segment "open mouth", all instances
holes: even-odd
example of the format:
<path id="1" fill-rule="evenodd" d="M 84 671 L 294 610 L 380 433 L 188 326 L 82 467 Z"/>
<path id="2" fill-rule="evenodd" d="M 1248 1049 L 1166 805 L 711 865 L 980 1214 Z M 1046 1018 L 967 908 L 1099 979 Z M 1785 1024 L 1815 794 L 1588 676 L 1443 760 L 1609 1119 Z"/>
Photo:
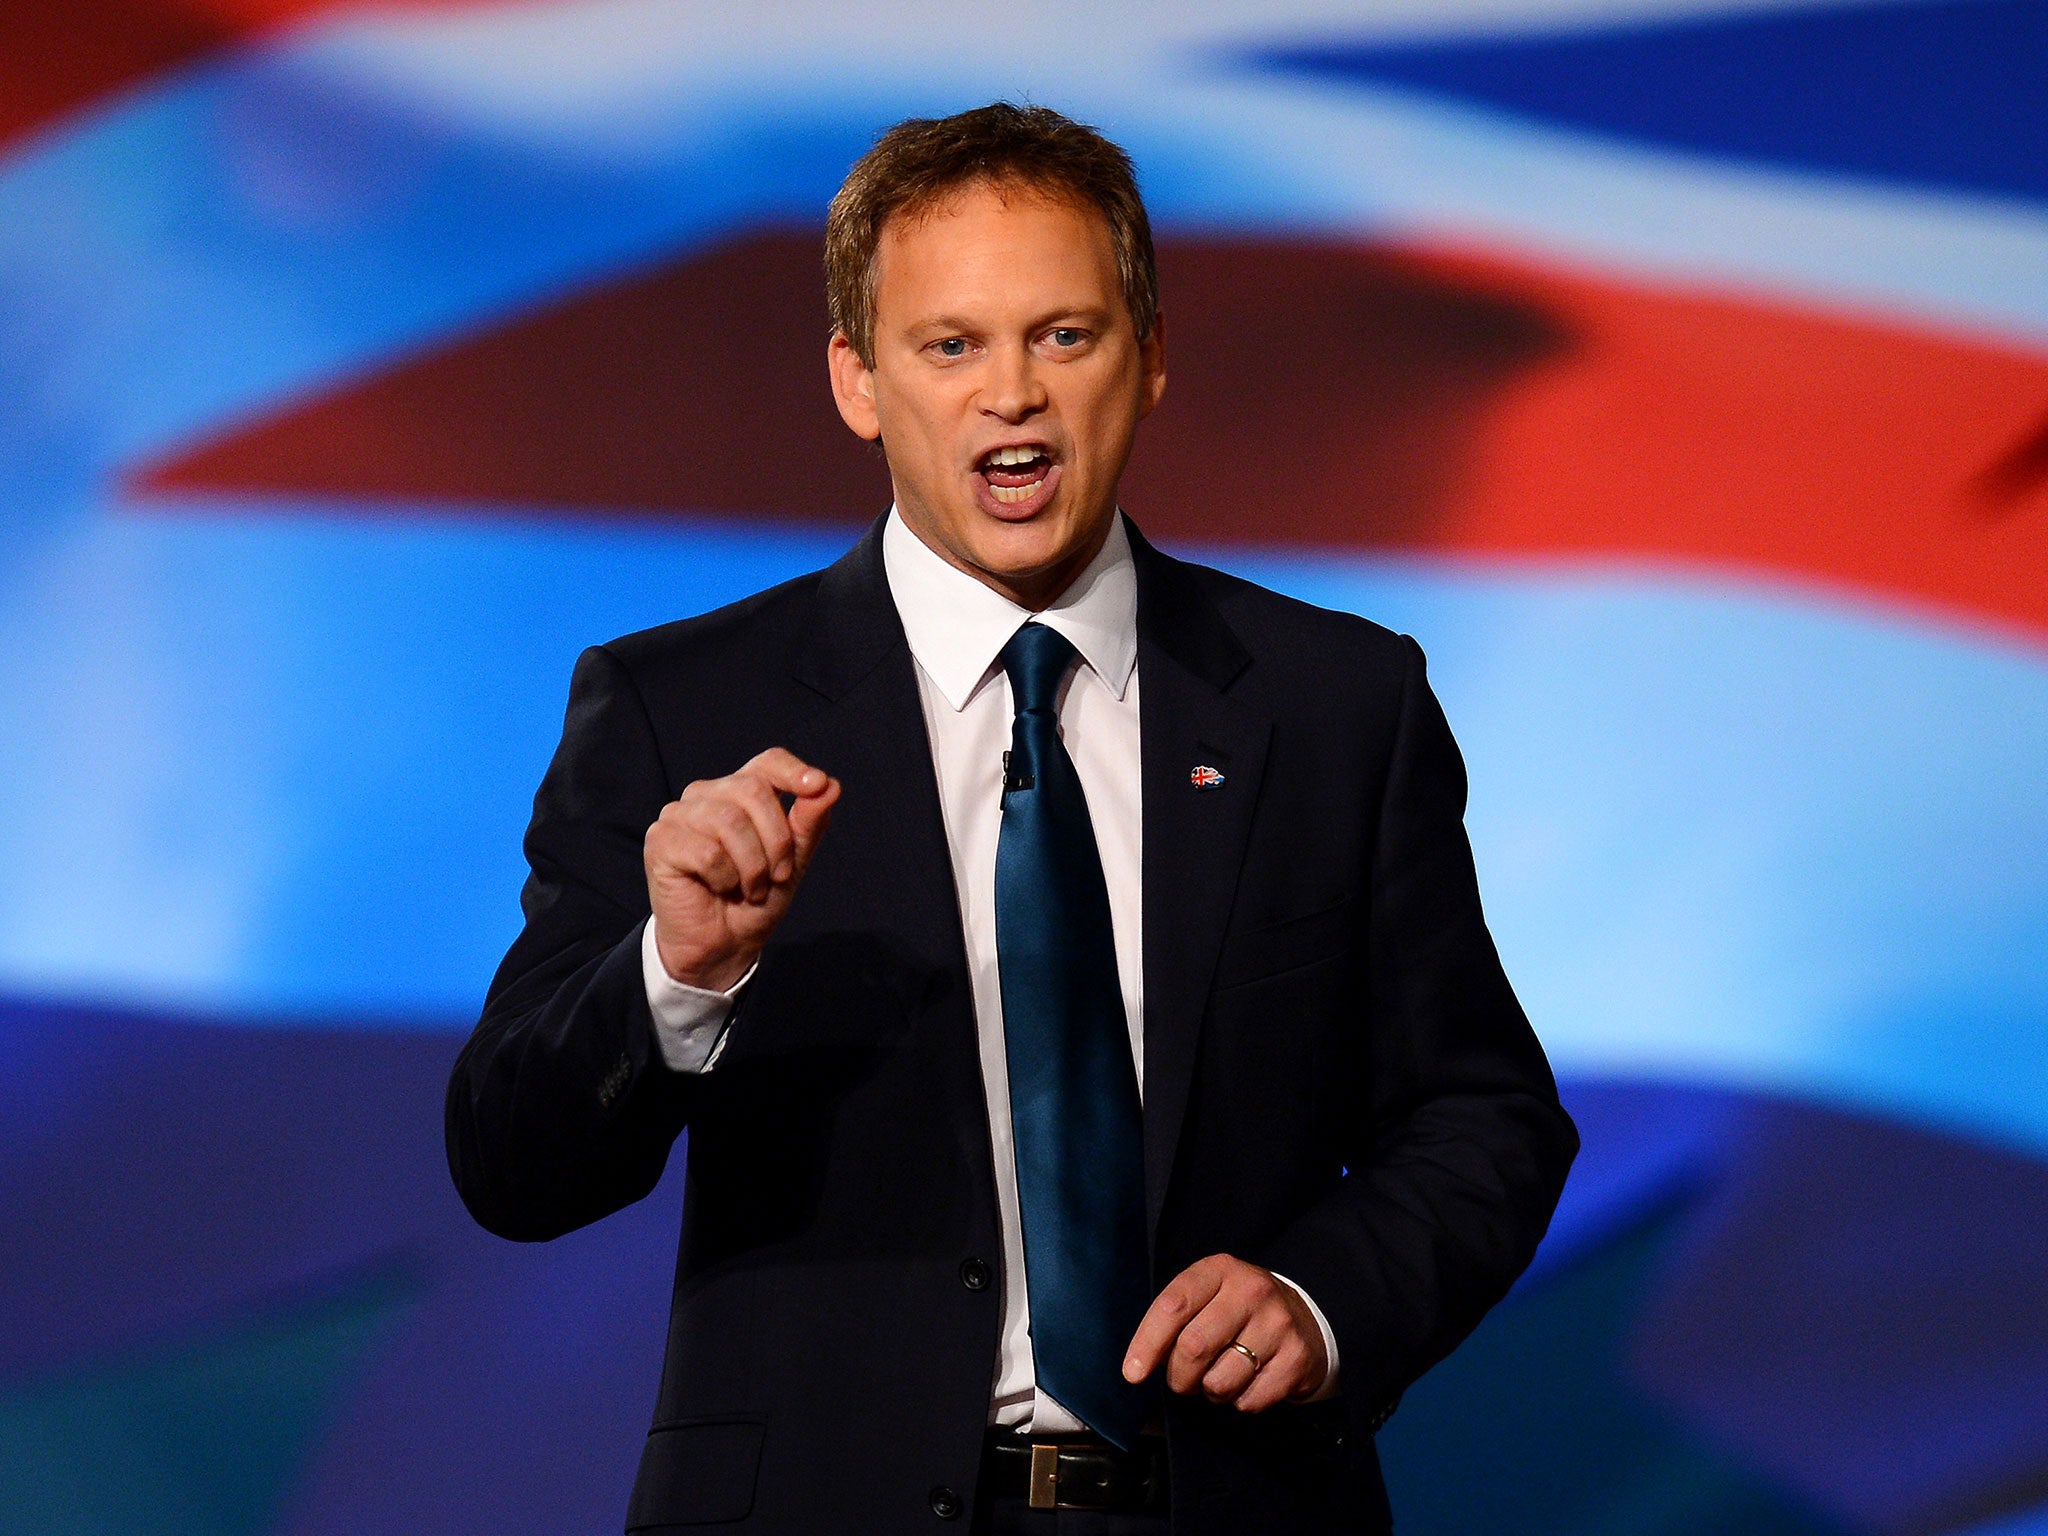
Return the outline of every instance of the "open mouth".
<path id="1" fill-rule="evenodd" d="M 978 461 L 976 471 L 984 479 L 996 501 L 1006 504 L 1019 504 L 1029 500 L 1037 491 L 1053 468 L 1050 454 L 1042 445 L 1028 444 L 991 450 Z"/>

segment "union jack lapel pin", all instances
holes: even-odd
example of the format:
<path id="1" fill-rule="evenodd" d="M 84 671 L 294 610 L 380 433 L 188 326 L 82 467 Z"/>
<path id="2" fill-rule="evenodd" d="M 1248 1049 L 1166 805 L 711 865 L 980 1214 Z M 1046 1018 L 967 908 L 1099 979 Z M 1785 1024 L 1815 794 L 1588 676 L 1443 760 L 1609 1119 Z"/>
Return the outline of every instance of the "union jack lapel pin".
<path id="1" fill-rule="evenodd" d="M 1225 782 L 1225 775 L 1215 767 L 1207 765 L 1197 765 L 1192 769 L 1189 777 L 1191 785 L 1199 790 L 1211 790 L 1220 788 Z"/>

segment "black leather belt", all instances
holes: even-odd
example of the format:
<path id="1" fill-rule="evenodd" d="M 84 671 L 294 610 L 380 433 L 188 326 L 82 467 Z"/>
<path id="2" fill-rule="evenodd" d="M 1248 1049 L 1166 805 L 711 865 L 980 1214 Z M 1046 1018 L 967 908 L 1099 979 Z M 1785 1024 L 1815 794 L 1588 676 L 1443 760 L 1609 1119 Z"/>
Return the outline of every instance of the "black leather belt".
<path id="1" fill-rule="evenodd" d="M 1164 1513 L 1168 1507 L 1167 1446 L 1163 1437 L 1146 1437 L 1129 1453 L 1098 1439 L 1083 1437 L 1034 1437 L 1011 1430 L 992 1429 L 988 1432 L 982 1471 L 983 1486 L 994 1496 L 1024 1497 L 1029 1508 L 1094 1510 L 1121 1513 Z"/>

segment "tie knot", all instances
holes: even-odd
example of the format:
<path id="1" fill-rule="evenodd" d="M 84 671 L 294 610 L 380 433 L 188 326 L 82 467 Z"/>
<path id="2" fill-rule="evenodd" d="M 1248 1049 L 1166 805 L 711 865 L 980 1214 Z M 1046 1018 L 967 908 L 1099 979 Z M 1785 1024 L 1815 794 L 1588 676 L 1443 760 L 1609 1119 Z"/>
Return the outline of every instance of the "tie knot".
<path id="1" fill-rule="evenodd" d="M 1058 689 L 1078 653 L 1072 643 L 1047 626 L 1028 622 L 1013 635 L 1000 654 L 1000 660 L 1010 682 L 1017 714 L 1035 711 L 1053 712 Z"/>

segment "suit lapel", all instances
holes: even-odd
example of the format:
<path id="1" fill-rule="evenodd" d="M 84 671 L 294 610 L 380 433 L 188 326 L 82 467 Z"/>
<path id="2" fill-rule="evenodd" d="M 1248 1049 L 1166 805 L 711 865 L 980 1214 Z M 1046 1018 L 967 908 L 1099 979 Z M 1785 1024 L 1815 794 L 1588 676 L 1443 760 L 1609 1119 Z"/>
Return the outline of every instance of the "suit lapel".
<path id="1" fill-rule="evenodd" d="M 1144 1128 L 1148 1224 L 1156 1231 L 1189 1097 L 1203 1015 L 1263 778 L 1272 722 L 1226 691 L 1251 660 L 1187 568 L 1154 550 L 1131 528 L 1138 577 L 1141 761 L 1143 818 Z M 1222 782 L 1204 789 L 1190 780 L 1198 766 L 1220 771 Z"/>
<path id="2" fill-rule="evenodd" d="M 821 709 L 794 728 L 789 745 L 808 761 L 818 762 L 841 779 L 846 791 L 827 838 L 859 852 L 860 876 L 922 955 L 965 978 L 968 974 L 964 935 L 929 740 L 912 660 L 887 582 L 878 520 L 853 550 L 822 575 L 810 627 L 796 649 L 794 672 L 799 681 L 821 697 Z"/>

